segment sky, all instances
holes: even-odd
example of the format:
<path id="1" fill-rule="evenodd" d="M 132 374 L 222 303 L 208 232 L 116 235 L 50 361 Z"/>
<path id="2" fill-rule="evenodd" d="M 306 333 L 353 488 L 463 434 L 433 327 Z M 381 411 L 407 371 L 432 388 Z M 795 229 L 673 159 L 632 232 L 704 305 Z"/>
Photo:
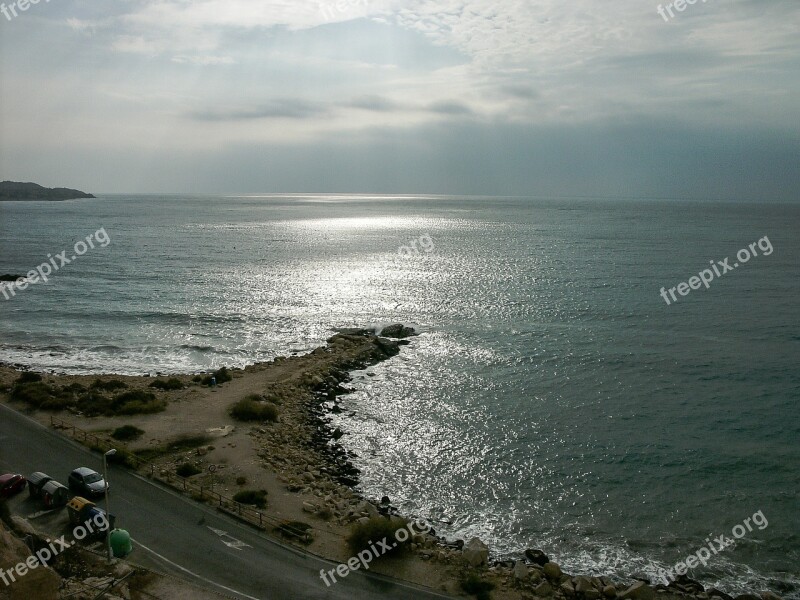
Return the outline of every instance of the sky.
<path id="1" fill-rule="evenodd" d="M 503 0 L 321 0 L 43 0 L 22 10 L 26 0 L 0 0 L 0 155 L 0 179 L 73 187 L 95 193 L 253 193 L 310 192 L 698 198 L 798 201 L 800 197 L 800 5 L 798 0 L 698 0 L 693 4 L 646 0 Z"/>

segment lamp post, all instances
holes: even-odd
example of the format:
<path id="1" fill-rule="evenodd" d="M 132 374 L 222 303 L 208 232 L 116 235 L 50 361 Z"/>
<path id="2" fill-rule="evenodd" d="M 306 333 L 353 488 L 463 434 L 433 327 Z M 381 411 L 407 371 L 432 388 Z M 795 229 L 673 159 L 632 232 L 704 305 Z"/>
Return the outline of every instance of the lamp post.
<path id="1" fill-rule="evenodd" d="M 105 488 L 105 504 L 107 528 L 106 539 L 108 562 L 111 564 L 113 557 L 111 545 L 111 517 L 109 507 L 109 495 L 108 466 L 107 462 L 108 457 L 116 454 L 116 449 L 111 449 L 103 455 L 104 478 Z"/>

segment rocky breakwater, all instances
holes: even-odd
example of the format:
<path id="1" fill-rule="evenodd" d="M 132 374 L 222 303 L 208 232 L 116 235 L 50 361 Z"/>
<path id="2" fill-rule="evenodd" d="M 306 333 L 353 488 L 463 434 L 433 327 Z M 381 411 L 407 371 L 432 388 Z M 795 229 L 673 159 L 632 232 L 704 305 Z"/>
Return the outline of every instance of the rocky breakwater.
<path id="1" fill-rule="evenodd" d="M 257 431 L 257 435 L 261 449 L 259 454 L 266 466 L 277 473 L 289 491 L 316 495 L 320 500 L 303 504 L 307 513 L 320 513 L 343 523 L 350 522 L 353 517 L 371 513 L 352 489 L 358 482 L 359 471 L 353 464 L 346 450 L 338 442 L 343 432 L 331 427 L 328 416 L 341 411 L 340 396 L 353 391 L 345 386 L 352 378 L 351 373 L 385 361 L 399 354 L 402 346 L 410 343 L 406 338 L 417 334 L 413 329 L 397 324 L 385 328 L 378 334 L 372 329 L 352 329 L 342 330 L 327 340 L 327 345 L 302 356 L 276 358 L 268 367 L 285 373 L 266 388 L 263 396 L 280 407 L 280 421 Z"/>

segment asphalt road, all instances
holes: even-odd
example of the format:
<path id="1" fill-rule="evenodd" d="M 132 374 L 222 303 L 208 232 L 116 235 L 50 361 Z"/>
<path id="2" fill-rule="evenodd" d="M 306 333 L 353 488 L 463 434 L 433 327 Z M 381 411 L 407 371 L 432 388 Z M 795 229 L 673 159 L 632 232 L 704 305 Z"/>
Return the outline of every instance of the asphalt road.
<path id="1" fill-rule="evenodd" d="M 281 544 L 228 517 L 122 468 L 110 467 L 111 497 L 111 513 L 116 516 L 118 526 L 129 531 L 134 541 L 134 559 L 137 563 L 178 577 L 210 590 L 243 600 L 326 599 L 441 599 L 450 597 L 359 570 L 327 588 L 320 578 L 320 569 L 331 570 L 335 564 Z M 35 471 L 43 471 L 64 484 L 70 471 L 80 465 L 101 470 L 102 458 L 84 448 L 5 406 L 0 404 L 0 472 L 18 472 L 27 475 Z"/>

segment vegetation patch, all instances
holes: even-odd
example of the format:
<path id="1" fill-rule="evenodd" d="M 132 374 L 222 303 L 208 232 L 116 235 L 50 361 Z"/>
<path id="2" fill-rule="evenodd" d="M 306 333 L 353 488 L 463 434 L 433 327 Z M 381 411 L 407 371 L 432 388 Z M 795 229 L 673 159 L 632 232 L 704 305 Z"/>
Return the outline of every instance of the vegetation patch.
<path id="1" fill-rule="evenodd" d="M 42 381 L 42 377 L 40 374 L 32 372 L 23 372 L 17 379 L 15 383 L 17 384 L 34 383 Z"/>
<path id="2" fill-rule="evenodd" d="M 230 415 L 235 419 L 241 421 L 262 421 L 275 422 L 278 418 L 278 407 L 271 403 L 262 401 L 260 396 L 253 394 L 239 401 L 232 406 L 229 411 Z"/>
<path id="3" fill-rule="evenodd" d="M 491 596 L 491 591 L 494 590 L 495 586 L 492 582 L 485 581 L 474 573 L 467 576 L 460 584 L 463 591 L 468 594 L 475 596 L 477 600 L 490 600 Z"/>
<path id="4" fill-rule="evenodd" d="M 401 553 L 408 547 L 409 539 L 404 542 L 395 539 L 395 532 L 408 526 L 408 521 L 401 519 L 389 519 L 379 516 L 370 518 L 368 522 L 355 524 L 347 538 L 348 546 L 354 555 L 364 550 L 369 549 L 372 542 L 386 538 L 393 549 L 381 556 L 386 556 Z M 393 545 L 396 540 L 397 546 Z"/>
<path id="5" fill-rule="evenodd" d="M 212 378 L 215 379 L 217 385 L 219 385 L 231 381 L 233 378 L 229 371 L 226 367 L 222 367 L 211 374 L 201 378 L 201 382 L 203 385 L 210 386 L 212 385 Z"/>
<path id="6" fill-rule="evenodd" d="M 145 432 L 137 427 L 130 425 L 125 425 L 116 429 L 112 432 L 111 437 L 117 440 L 124 441 L 129 441 L 139 439 Z"/>
<path id="7" fill-rule="evenodd" d="M 183 389 L 184 385 L 179 379 L 175 378 L 170 378 L 166 380 L 162 379 L 158 379 L 150 383 L 149 387 L 157 389 L 164 391 L 171 391 Z"/>
<path id="8" fill-rule="evenodd" d="M 233 498 L 235 502 L 242 504 L 251 505 L 261 509 L 267 508 L 266 507 L 267 490 L 245 490 L 235 494 Z"/>
<path id="9" fill-rule="evenodd" d="M 99 380 L 101 379 L 97 379 L 91 384 L 91 388 L 96 389 L 112 392 L 117 390 L 124 389 L 128 388 L 128 385 L 122 381 L 117 379 L 113 379 L 105 381 Z"/>

